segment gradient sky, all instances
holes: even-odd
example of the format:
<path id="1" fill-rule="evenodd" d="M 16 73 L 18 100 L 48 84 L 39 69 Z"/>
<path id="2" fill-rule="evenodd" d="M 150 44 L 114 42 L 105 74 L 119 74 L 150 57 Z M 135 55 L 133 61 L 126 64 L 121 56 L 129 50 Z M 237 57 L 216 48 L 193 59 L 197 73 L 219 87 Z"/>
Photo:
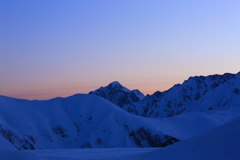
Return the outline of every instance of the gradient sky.
<path id="1" fill-rule="evenodd" d="M 138 89 L 145 94 L 151 94 L 157 90 L 164 91 L 177 83 L 181 83 L 189 77 L 199 75 L 222 74 L 226 72 L 237 73 L 240 69 L 240 0 L 234 0 L 167 0 L 50 0 L 0 0 L 0 95 L 29 99 L 47 99 L 59 96 L 65 97 L 78 93 L 87 93 L 100 87 L 108 85 L 111 81 L 118 81 L 129 89 Z"/>

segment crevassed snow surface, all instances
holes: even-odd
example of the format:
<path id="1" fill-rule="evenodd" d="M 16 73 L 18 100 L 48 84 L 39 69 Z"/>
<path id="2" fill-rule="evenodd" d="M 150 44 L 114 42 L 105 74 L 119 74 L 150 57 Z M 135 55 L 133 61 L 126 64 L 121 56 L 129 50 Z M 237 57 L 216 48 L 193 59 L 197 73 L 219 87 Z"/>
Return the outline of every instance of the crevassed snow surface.
<path id="1" fill-rule="evenodd" d="M 157 160 L 155 159 L 164 160 L 229 160 L 239 160 L 240 158 L 240 119 L 236 119 L 212 130 L 194 137 L 161 149 L 155 148 L 156 149 L 150 148 L 125 148 L 93 149 L 80 149 L 58 150 L 47 150 L 25 151 L 16 151 L 0 150 L 0 159 L 4 159 L 13 160 L 17 159 L 20 160 L 46 160 L 50 159 L 55 160 L 55 159 L 62 160 L 89 160 L 87 159 L 96 160 L 100 159 L 109 160 L 117 160 L 121 159 L 126 160 Z"/>

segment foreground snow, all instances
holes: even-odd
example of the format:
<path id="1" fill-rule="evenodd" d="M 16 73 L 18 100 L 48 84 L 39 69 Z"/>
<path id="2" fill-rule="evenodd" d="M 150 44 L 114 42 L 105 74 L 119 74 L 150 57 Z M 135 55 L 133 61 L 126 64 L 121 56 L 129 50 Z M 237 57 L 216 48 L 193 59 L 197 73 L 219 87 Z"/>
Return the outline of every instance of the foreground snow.
<path id="1" fill-rule="evenodd" d="M 0 148 L 0 159 L 3 160 L 79 160 L 98 159 L 110 160 L 113 159 L 124 159 L 133 158 L 139 154 L 147 153 L 151 151 L 158 150 L 160 149 L 146 148 L 109 148 L 107 149 L 61 149 L 45 150 L 25 151 L 19 151 L 1 150 Z"/>
<path id="2" fill-rule="evenodd" d="M 90 159 L 95 160 L 99 159 L 110 160 L 116 160 L 120 159 L 129 160 L 153 160 L 157 159 L 162 160 L 216 160 L 236 160 L 240 159 L 240 136 L 240 118 L 227 123 L 210 131 L 189 139 L 177 143 L 165 148 L 120 148 L 98 149 L 84 149 L 46 150 L 24 151 L 16 151 L 4 150 L 0 149 L 0 159 L 3 160 L 51 160 L 85 160 Z"/>
<path id="3" fill-rule="evenodd" d="M 158 150 L 160 149 L 148 148 L 109 148 L 107 149 L 81 149 L 61 150 L 45 150 L 29 151 L 25 151 L 23 152 L 33 153 L 39 156 L 57 158 L 55 157 L 62 158 L 64 159 L 62 160 L 67 160 L 71 158 L 80 159 L 78 160 L 95 159 L 109 160 L 114 159 L 123 159 L 132 158 L 140 154 L 147 153 L 151 151 Z"/>
<path id="4" fill-rule="evenodd" d="M 142 154 L 137 155 L 134 159 L 152 159 L 175 160 L 240 160 L 240 136 L 239 138 L 240 132 L 240 119 L 232 121 L 214 129 L 210 131 L 197 136 L 172 145 L 161 150 L 157 150 L 150 152 Z"/>
<path id="5" fill-rule="evenodd" d="M 10 143 L 8 143 L 10 142 L 1 135 L 0 136 L 0 149 L 14 150 L 18 150 Z"/>

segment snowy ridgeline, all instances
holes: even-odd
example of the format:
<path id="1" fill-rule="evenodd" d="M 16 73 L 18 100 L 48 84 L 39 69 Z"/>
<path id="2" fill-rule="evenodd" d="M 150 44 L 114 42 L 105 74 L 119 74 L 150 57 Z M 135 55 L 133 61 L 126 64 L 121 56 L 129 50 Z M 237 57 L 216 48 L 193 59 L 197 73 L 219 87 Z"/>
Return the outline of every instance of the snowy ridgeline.
<path id="1" fill-rule="evenodd" d="M 105 87 L 102 87 L 96 90 L 89 93 L 95 95 L 100 96 L 110 101 L 118 106 L 124 110 L 130 113 L 141 116 L 154 118 L 163 117 L 170 117 L 184 113 L 194 111 L 220 110 L 224 110 L 233 106 L 240 106 L 240 72 L 237 74 L 233 74 L 227 73 L 223 75 L 198 76 L 192 77 L 180 84 L 175 85 L 167 91 L 161 92 L 158 91 L 151 95 L 144 96 L 139 90 L 130 90 L 122 86 L 119 82 L 114 82 Z"/>
<path id="2" fill-rule="evenodd" d="M 163 148 L 120 148 L 98 149 L 86 149 L 50 150 L 21 151 L 0 150 L 0 159 L 13 160 L 74 160 L 89 160 L 87 159 L 96 160 L 118 160 L 122 159 L 127 160 L 154 160 L 158 159 L 163 160 L 225 160 L 240 160 L 240 137 L 239 139 L 240 131 L 240 119 L 235 119 L 210 131 L 177 143 L 167 147 Z"/>

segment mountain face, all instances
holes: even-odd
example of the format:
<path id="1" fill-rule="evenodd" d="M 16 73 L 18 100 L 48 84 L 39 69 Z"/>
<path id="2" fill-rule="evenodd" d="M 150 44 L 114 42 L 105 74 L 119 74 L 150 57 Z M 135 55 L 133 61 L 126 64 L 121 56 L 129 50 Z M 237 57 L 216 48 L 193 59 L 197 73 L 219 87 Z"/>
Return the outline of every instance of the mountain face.
<path id="1" fill-rule="evenodd" d="M 218 100 L 217 94 L 213 99 L 211 93 L 215 92 L 220 88 L 233 79 L 240 76 L 238 75 L 226 73 L 227 74 L 221 75 L 201 76 L 191 77 L 180 85 L 180 84 L 174 86 L 168 90 L 164 92 L 155 92 L 153 95 L 147 96 L 143 99 L 138 107 L 143 109 L 142 116 L 151 117 L 169 117 L 181 114 L 181 113 L 190 111 L 194 108 L 199 111 L 196 107 L 205 108 L 204 110 L 211 110 L 211 107 L 207 107 L 202 103 L 203 99 L 208 99 L 210 103 L 210 101 L 214 101 Z M 231 90 L 226 90 L 225 94 L 229 94 L 233 95 Z M 235 81 L 235 83 L 231 83 L 231 85 L 235 85 L 240 84 L 240 81 Z M 234 105 L 229 103 L 229 107 Z M 217 110 L 219 108 L 213 107 Z"/>
<path id="2" fill-rule="evenodd" d="M 221 85 L 220 85 L 213 90 L 210 91 L 204 96 L 199 99 L 191 109 L 190 107 L 190 111 L 202 111 L 204 112 L 208 110 L 221 110 L 232 107 L 233 106 L 239 106 L 240 104 L 240 73 L 239 73 L 233 77 Z"/>
<path id="3" fill-rule="evenodd" d="M 114 90 L 111 84 L 106 87 L 102 87 L 95 91 L 89 93 L 94 94 L 102 97 L 108 100 L 128 112 L 134 114 L 145 117 L 150 117 L 154 118 L 161 117 L 171 117 L 185 112 L 194 111 L 209 110 L 213 109 L 230 108 L 227 106 L 234 106 L 235 104 L 239 104 L 240 100 L 238 95 L 240 95 L 240 83 L 239 79 L 240 73 L 234 74 L 227 73 L 222 75 L 198 76 L 192 77 L 180 84 L 175 85 L 168 90 L 163 92 L 157 91 L 152 95 L 142 96 L 134 101 L 130 100 L 129 96 L 132 91 L 130 91 L 124 87 L 120 85 L 116 85 Z"/>
<path id="4" fill-rule="evenodd" d="M 0 138 L 4 138 L 16 148 L 20 150 L 29 149 L 49 149 L 72 148 L 104 148 L 119 147 L 123 148 L 128 147 L 162 147 L 179 141 L 179 139 L 161 132 L 160 128 L 157 124 L 154 119 L 150 119 L 133 115 L 121 109 L 103 98 L 93 95 L 85 94 L 79 94 L 66 98 L 59 98 L 43 101 L 31 101 L 0 96 Z"/>
<path id="5" fill-rule="evenodd" d="M 124 110 L 128 112 L 133 114 L 138 115 L 138 112 L 136 107 L 136 103 L 140 101 L 145 97 L 143 93 L 142 93 L 138 90 L 132 90 L 132 91 L 124 87 L 118 82 L 115 81 L 115 82 L 110 83 L 109 85 L 105 87 L 101 87 L 98 89 L 94 91 L 92 91 L 88 94 L 93 94 L 104 98 L 108 100 L 114 104 L 118 106 Z"/>

